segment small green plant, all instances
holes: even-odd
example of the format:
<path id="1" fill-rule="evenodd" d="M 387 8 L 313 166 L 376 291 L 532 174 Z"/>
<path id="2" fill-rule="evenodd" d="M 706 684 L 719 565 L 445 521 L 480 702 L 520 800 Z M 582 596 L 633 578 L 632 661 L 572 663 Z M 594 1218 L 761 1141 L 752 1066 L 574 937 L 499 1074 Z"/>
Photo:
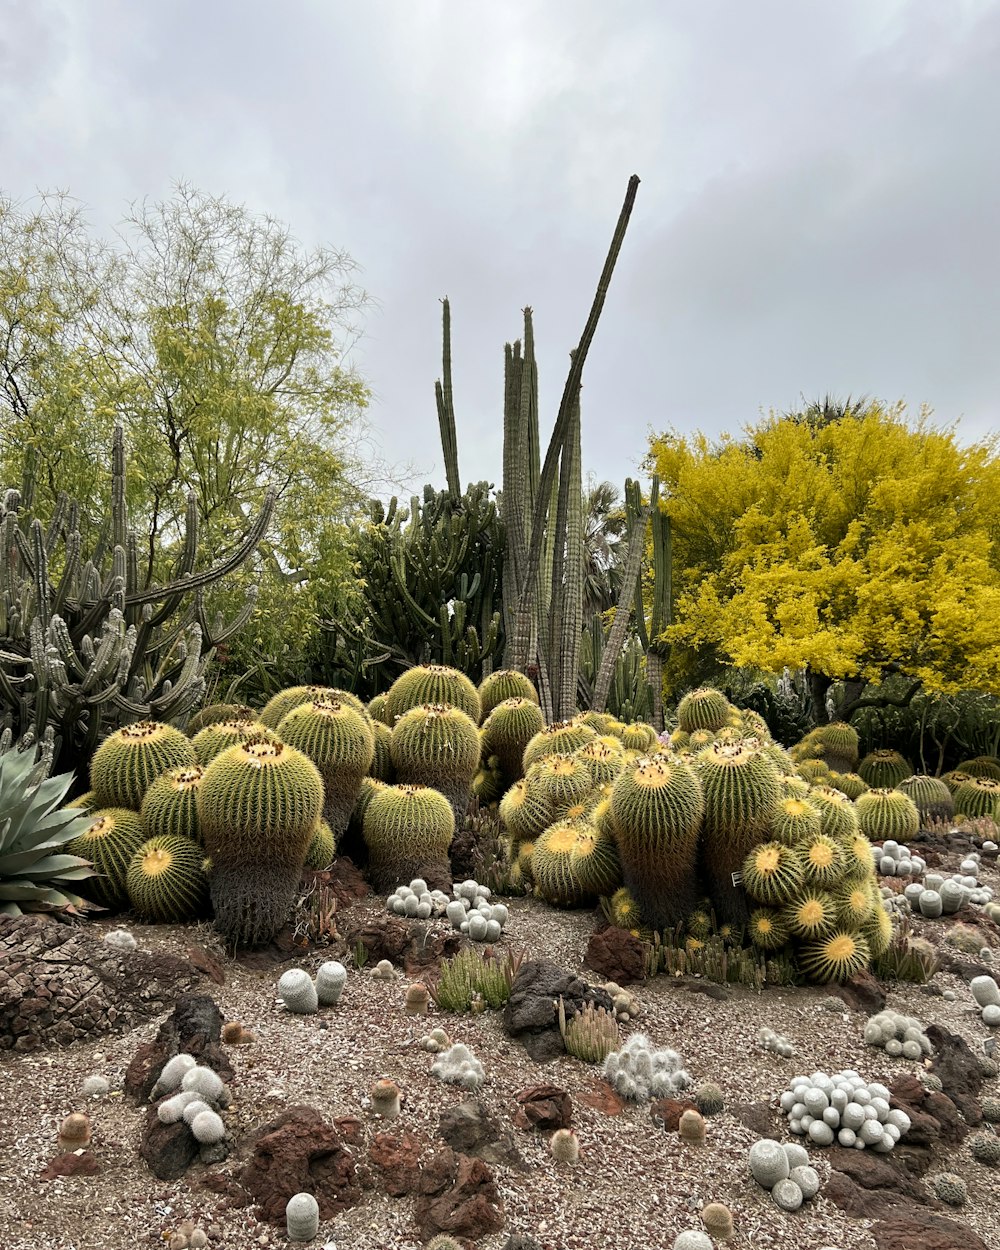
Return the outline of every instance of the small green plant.
<path id="1" fill-rule="evenodd" d="M 607 1055 L 621 1048 L 621 1038 L 618 1024 L 613 1014 L 589 1001 L 585 1002 L 583 1008 L 567 1020 L 564 999 L 560 996 L 558 1008 L 559 1027 L 566 1050 L 572 1056 L 589 1063 L 603 1063 Z"/>
<path id="2" fill-rule="evenodd" d="M 651 978 L 662 972 L 674 976 L 695 976 L 723 984 L 736 983 L 760 990 L 766 985 L 790 985 L 796 983 L 797 977 L 793 960 L 780 952 L 766 955 L 753 949 L 727 946 L 725 939 L 716 933 L 704 940 L 683 940 L 676 931 L 664 936 L 654 933 L 646 954 L 646 976 Z"/>
<path id="3" fill-rule="evenodd" d="M 929 943 L 913 935 L 912 925 L 904 916 L 896 925 L 888 949 L 873 961 L 872 968 L 875 974 L 881 978 L 901 982 L 926 983 L 932 979 L 942 964 L 937 952 Z"/>
<path id="4" fill-rule="evenodd" d="M 363 941 L 359 938 L 355 944 L 353 951 L 354 964 L 357 969 L 363 969 L 367 964 L 370 957 L 370 953 Z"/>
<path id="5" fill-rule="evenodd" d="M 499 957 L 488 949 L 482 952 L 467 947 L 452 958 L 442 962 L 440 973 L 436 979 L 428 979 L 427 988 L 435 1004 L 443 1010 L 462 1013 L 471 1011 L 475 1000 L 480 999 L 487 1007 L 496 1010 L 504 1006 L 509 998 L 512 985 L 524 958 L 523 952 L 516 956 L 509 953 Z"/>

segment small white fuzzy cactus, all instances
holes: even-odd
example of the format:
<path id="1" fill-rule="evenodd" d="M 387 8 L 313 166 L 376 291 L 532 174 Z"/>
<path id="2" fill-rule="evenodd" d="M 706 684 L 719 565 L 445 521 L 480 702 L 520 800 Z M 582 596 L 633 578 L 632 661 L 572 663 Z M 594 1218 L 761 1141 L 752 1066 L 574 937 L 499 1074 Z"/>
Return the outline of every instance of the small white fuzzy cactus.
<path id="1" fill-rule="evenodd" d="M 836 1141 L 841 1147 L 861 1149 L 867 1147 L 881 1153 L 889 1152 L 910 1127 L 910 1120 L 903 1110 L 890 1108 L 890 1090 L 878 1082 L 866 1082 L 852 1070 L 835 1073 L 832 1077 L 822 1072 L 815 1072 L 810 1076 L 796 1076 L 779 1100 L 781 1108 L 789 1118 L 789 1128 L 793 1133 L 807 1138 L 811 1144 L 822 1146 L 831 1145 Z"/>
<path id="2" fill-rule="evenodd" d="M 197 1066 L 197 1061 L 191 1054 L 181 1053 L 170 1058 L 163 1067 L 151 1093 L 154 1098 L 165 1093 L 171 1092 L 180 1088 L 184 1075 L 193 1068 Z"/>
<path id="3" fill-rule="evenodd" d="M 317 989 L 308 973 L 298 968 L 284 971 L 277 984 L 277 993 L 286 1009 L 297 1014 L 314 1014 L 318 1009 L 318 998 Z"/>
<path id="4" fill-rule="evenodd" d="M 446 1083 L 457 1084 L 471 1091 L 477 1090 L 485 1080 L 485 1072 L 483 1066 L 468 1046 L 463 1043 L 456 1043 L 447 1050 L 441 1053 L 431 1066 L 431 1073 Z"/>
<path id="5" fill-rule="evenodd" d="M 194 1099 L 188 1103 L 183 1109 L 182 1116 L 184 1122 L 190 1126 L 196 1117 L 204 1111 L 210 1111 L 214 1109 L 203 1099 L 196 1095 Z"/>
<path id="6" fill-rule="evenodd" d="M 190 1103 L 203 1101 L 195 1091 L 180 1091 L 161 1101 L 157 1109 L 157 1116 L 160 1122 L 167 1124 L 179 1122 L 182 1118 L 185 1109 Z"/>
<path id="7" fill-rule="evenodd" d="M 1000 988 L 992 976 L 982 975 L 973 978 L 970 983 L 970 989 L 974 999 L 980 1008 L 984 1008 L 988 1006 L 1000 1006 Z"/>
<path id="8" fill-rule="evenodd" d="M 396 976 L 396 971 L 391 961 L 387 959 L 382 959 L 376 964 L 372 970 L 372 976 L 377 979 L 384 980 L 394 980 Z"/>
<path id="9" fill-rule="evenodd" d="M 612 1052 L 606 1057 L 603 1070 L 604 1076 L 621 1096 L 636 1101 L 644 1102 L 652 1098 L 668 1097 L 690 1086 L 691 1078 L 681 1065 L 681 1059 L 678 1053 L 670 1049 L 654 1050 L 648 1038 L 644 1033 L 634 1033 L 620 1050 Z"/>
<path id="10" fill-rule="evenodd" d="M 108 1079 L 104 1076 L 95 1074 L 87 1077 L 83 1082 L 81 1088 L 81 1092 L 84 1097 L 95 1098 L 100 1098 L 107 1095 L 110 1087 Z"/>
<path id="11" fill-rule="evenodd" d="M 137 949 L 137 941 L 131 932 L 123 928 L 109 931 L 104 938 L 105 943 L 114 948 L 123 951 L 131 951 Z"/>
<path id="12" fill-rule="evenodd" d="M 292 1196 L 286 1206 L 286 1227 L 289 1241 L 302 1243 L 313 1240 L 318 1233 L 319 1221 L 319 1208 L 316 1198 L 307 1192 L 301 1192 Z"/>
<path id="13" fill-rule="evenodd" d="M 788 1039 L 767 1027 L 760 1028 L 758 1040 L 763 1049 L 775 1053 L 784 1058 L 790 1058 L 794 1052 L 792 1044 Z"/>
<path id="14" fill-rule="evenodd" d="M 915 1061 L 931 1054 L 933 1048 L 921 1022 L 917 1019 L 892 1010 L 886 1010 L 871 1017 L 866 1023 L 863 1036 L 866 1043 L 872 1047 L 881 1048 L 892 1058 L 901 1057 Z"/>
<path id="15" fill-rule="evenodd" d="M 335 1005 L 339 1002 L 347 977 L 346 967 L 338 961 L 328 961 L 323 963 L 317 971 L 315 985 L 319 1004 L 323 1006 L 330 1006 Z"/>
<path id="16" fill-rule="evenodd" d="M 212 1069 L 204 1066 L 196 1065 L 188 1070 L 184 1075 L 181 1082 L 182 1091 L 192 1091 L 209 1103 L 220 1103 L 224 1101 L 226 1093 L 225 1085 L 221 1077 Z"/>
<path id="17" fill-rule="evenodd" d="M 208 1109 L 200 1112 L 192 1121 L 190 1125 L 192 1134 L 200 1144 L 216 1144 L 224 1140 L 226 1135 L 225 1123 L 215 1110 Z"/>

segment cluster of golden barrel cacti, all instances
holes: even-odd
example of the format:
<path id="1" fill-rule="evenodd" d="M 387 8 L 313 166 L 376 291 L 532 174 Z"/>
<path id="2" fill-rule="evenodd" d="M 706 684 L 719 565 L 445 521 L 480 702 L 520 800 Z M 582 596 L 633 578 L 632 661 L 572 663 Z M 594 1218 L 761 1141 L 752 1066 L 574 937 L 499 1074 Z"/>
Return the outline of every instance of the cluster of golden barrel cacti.
<path id="1" fill-rule="evenodd" d="M 674 931 L 683 925 L 694 943 L 706 937 L 711 915 L 730 938 L 742 936 L 765 952 L 788 948 L 804 974 L 823 981 L 847 976 L 887 948 L 893 929 L 877 888 L 871 845 L 861 828 L 899 819 L 892 800 L 855 804 L 842 791 L 802 779 L 790 754 L 773 742 L 762 717 L 733 707 L 720 691 L 702 688 L 684 697 L 678 708 L 679 729 L 662 741 L 647 725 L 626 726 L 592 713 L 537 731 L 523 744 L 523 776 L 508 788 L 498 807 L 509 838 L 513 872 L 531 880 L 536 894 L 557 905 L 575 906 L 603 895 L 616 922 L 628 928 Z M 896 796 L 906 805 L 906 821 L 917 809 L 905 795 Z M 853 730 L 830 726 L 839 741 Z"/>

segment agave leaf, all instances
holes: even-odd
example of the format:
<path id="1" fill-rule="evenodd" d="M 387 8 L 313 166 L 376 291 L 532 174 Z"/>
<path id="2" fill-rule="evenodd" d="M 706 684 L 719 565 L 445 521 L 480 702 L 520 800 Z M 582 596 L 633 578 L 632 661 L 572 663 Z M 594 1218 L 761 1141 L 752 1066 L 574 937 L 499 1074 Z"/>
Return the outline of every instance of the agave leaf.
<path id="1" fill-rule="evenodd" d="M 7 915 L 15 917 L 19 917 L 24 914 L 21 908 L 14 902 L 4 902 L 0 901 L 0 915 Z"/>
<path id="2" fill-rule="evenodd" d="M 23 832 L 20 837 L 14 836 L 0 837 L 0 871 L 2 871 L 5 846 L 17 850 L 43 846 L 47 844 L 61 845 L 84 833 L 93 821 L 90 816 L 65 815 L 68 809 L 59 809 L 58 811 L 42 818 L 39 822 Z"/>
<path id="3" fill-rule="evenodd" d="M 89 861 L 75 855 L 57 854 L 31 858 L 23 856 L 7 857 L 0 863 L 5 877 L 14 877 L 30 872 L 36 879 L 62 876 L 66 870 L 91 867 Z M 12 866 L 9 861 L 10 857 L 25 862 Z"/>
<path id="4" fill-rule="evenodd" d="M 44 898 L 45 888 L 32 884 L 0 880 L 0 900 L 27 900 Z"/>

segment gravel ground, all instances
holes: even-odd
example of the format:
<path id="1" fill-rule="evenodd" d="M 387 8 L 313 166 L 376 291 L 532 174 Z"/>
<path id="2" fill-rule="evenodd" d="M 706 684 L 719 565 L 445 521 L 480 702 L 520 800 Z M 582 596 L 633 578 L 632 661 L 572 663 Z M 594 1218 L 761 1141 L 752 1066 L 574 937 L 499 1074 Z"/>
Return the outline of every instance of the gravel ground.
<path id="1" fill-rule="evenodd" d="M 537 1082 L 553 1082 L 572 1094 L 581 1156 L 575 1167 L 552 1160 L 545 1137 L 514 1130 L 528 1170 L 494 1167 L 506 1212 L 506 1231 L 478 1242 L 482 1250 L 500 1250 L 510 1232 L 531 1234 L 545 1250 L 668 1250 L 681 1229 L 701 1227 L 697 1212 L 710 1200 L 730 1205 L 737 1225 L 732 1247 L 875 1250 L 867 1221 L 851 1221 L 821 1194 L 795 1215 L 783 1214 L 747 1175 L 746 1153 L 755 1135 L 725 1111 L 709 1121 L 707 1145 L 691 1148 L 653 1123 L 647 1106 L 630 1105 L 618 1116 L 605 1115 L 577 1098 L 597 1085 L 597 1070 L 568 1057 L 540 1066 L 502 1032 L 499 1014 L 451 1016 L 408 1017 L 402 1010 L 407 978 L 384 982 L 352 967 L 340 1005 L 314 1016 L 290 1016 L 274 1000 L 276 975 L 226 961 L 227 985 L 207 985 L 227 1020 L 239 1020 L 257 1036 L 253 1045 L 233 1048 L 232 1107 L 224 1114 L 237 1151 L 223 1169 L 246 1157 L 248 1135 L 292 1103 L 310 1103 L 326 1117 L 358 1113 L 375 1129 L 366 1106 L 368 1088 L 379 1077 L 396 1079 L 407 1099 L 397 1126 L 433 1138 L 440 1112 L 467 1096 L 429 1076 L 431 1057 L 418 1047 L 419 1038 L 437 1023 L 471 1046 L 487 1070 L 480 1097 L 491 1114 L 508 1121 L 516 1091 Z M 239 1250 L 286 1244 L 284 1234 L 200 1187 L 198 1165 L 176 1184 L 157 1181 L 136 1154 L 143 1113 L 121 1094 L 123 1074 L 138 1044 L 155 1036 L 159 1020 L 126 1035 L 39 1054 L 0 1056 L 0 1250 L 119 1250 L 162 1245 L 182 1220 L 191 1219 L 211 1231 L 213 1245 Z M 636 990 L 643 1015 L 630 1026 L 679 1051 L 694 1081 L 714 1080 L 731 1103 L 775 1099 L 794 1073 L 855 1067 L 870 1079 L 887 1080 L 908 1064 L 862 1044 L 863 1014 L 822 1009 L 823 990 L 777 989 L 758 994 L 735 987 L 726 1001 L 714 1001 L 662 976 Z M 359 1206 L 322 1225 L 315 1246 L 348 1250 L 417 1250 L 410 1199 L 391 1199 L 368 1190 Z M 504 944 L 579 971 L 594 918 L 524 899 L 513 901 Z M 978 1052 L 986 1035 L 965 983 L 939 973 L 938 984 L 957 993 L 953 1003 L 909 985 L 893 989 L 888 1006 L 959 1032 Z M 42 1181 L 38 1173 L 56 1153 L 56 1128 L 67 1112 L 84 1109 L 92 1116 L 99 1175 Z M 996 1246 L 996 1175 L 963 1153 L 951 1165 L 968 1180 L 970 1200 L 961 1215 L 990 1246 Z M 134 927 L 140 946 L 182 951 L 192 940 L 213 941 L 203 927 Z M 765 1024 L 791 1040 L 796 1056 L 786 1060 L 757 1046 L 757 1031 Z M 112 1094 L 86 1106 L 79 1087 L 93 1072 L 109 1078 Z M 312 971 L 325 956 L 312 952 L 300 964 Z M 818 1172 L 827 1175 L 822 1149 L 812 1150 Z M 351 914 L 382 911 L 372 898 Z M 995 870 L 984 877 L 996 887 Z"/>

